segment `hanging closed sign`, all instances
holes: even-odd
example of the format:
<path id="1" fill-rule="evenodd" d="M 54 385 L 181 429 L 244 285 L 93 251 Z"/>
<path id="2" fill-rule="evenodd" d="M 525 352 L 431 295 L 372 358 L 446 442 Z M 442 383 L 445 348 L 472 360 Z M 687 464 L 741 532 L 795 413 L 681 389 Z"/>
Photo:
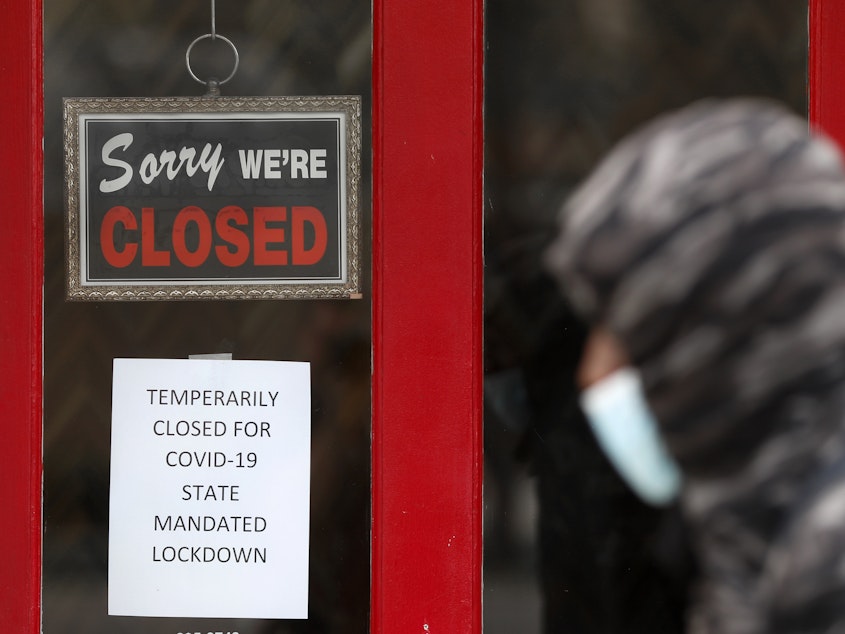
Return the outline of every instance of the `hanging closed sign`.
<path id="1" fill-rule="evenodd" d="M 274 98 L 65 99 L 67 204 L 67 295 L 69 299 L 133 300 L 137 299 L 338 298 L 359 296 L 360 99 L 356 97 Z"/>

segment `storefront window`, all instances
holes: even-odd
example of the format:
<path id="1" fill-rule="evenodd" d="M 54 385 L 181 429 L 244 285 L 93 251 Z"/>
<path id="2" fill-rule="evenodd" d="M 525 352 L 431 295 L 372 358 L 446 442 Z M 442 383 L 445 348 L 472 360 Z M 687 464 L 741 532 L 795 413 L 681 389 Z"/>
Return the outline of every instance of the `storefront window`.
<path id="1" fill-rule="evenodd" d="M 676 514 L 653 511 L 633 497 L 600 453 L 577 407 L 573 375 L 585 334 L 543 268 L 541 255 L 556 231 L 555 218 L 562 202 L 613 144 L 640 124 L 662 112 L 708 96 L 763 95 L 783 101 L 796 112 L 806 114 L 807 3 L 785 0 L 772 3 L 630 2 L 619 0 L 530 0 L 521 4 L 489 0 L 486 9 L 486 76 L 485 360 L 485 540 L 484 605 L 486 634 L 557 632 L 682 632 L 687 587 L 692 567 Z"/>

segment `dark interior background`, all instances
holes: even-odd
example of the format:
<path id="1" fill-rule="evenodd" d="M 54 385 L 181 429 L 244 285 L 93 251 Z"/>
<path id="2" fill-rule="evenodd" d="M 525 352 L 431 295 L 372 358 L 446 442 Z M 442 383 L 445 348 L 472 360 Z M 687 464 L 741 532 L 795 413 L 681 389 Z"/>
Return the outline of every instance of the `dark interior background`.
<path id="1" fill-rule="evenodd" d="M 791 0 L 487 0 L 486 100 L 485 337 L 485 633 L 662 634 L 682 632 L 688 581 L 694 570 L 676 511 L 660 513 L 644 506 L 627 491 L 598 450 L 576 406 L 573 374 L 585 333 L 541 268 L 540 253 L 554 235 L 556 215 L 564 198 L 615 143 L 641 123 L 665 111 L 704 97 L 755 95 L 776 98 L 803 115 L 806 109 L 807 2 Z"/>

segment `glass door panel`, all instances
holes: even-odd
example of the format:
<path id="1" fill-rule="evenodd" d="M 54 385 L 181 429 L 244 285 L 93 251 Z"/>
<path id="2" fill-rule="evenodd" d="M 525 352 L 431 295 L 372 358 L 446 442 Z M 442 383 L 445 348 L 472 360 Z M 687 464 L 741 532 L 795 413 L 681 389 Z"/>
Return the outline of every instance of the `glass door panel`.
<path id="1" fill-rule="evenodd" d="M 664 111 L 703 97 L 754 94 L 777 98 L 804 115 L 806 108 L 807 3 L 784 0 L 765 5 L 686 2 L 627 2 L 620 0 L 528 0 L 519 4 L 490 0 L 486 6 L 485 347 L 485 514 L 484 629 L 486 634 L 584 632 L 669 633 L 683 631 L 683 610 L 692 569 L 676 512 L 661 513 L 643 505 L 624 486 L 598 449 L 579 410 L 573 377 L 585 334 L 542 266 L 541 255 L 556 232 L 555 218 L 563 201 L 610 147 L 638 125 Z"/>
<path id="2" fill-rule="evenodd" d="M 370 314 L 370 130 L 371 3 L 345 0 L 314 3 L 256 0 L 216 3 L 216 32 L 233 40 L 241 56 L 238 72 L 222 89 L 223 95 L 361 95 L 363 114 L 361 196 L 362 299 L 332 300 L 70 302 L 65 300 L 65 199 L 63 183 L 62 97 L 145 97 L 202 95 L 205 89 L 188 76 L 184 52 L 193 39 L 210 31 L 209 2 L 46 0 L 44 4 L 45 86 L 45 288 L 43 627 L 44 634 L 127 632 L 162 633 L 223 631 L 244 634 L 295 632 L 366 633 L 370 601 Z M 311 365 L 311 452 L 309 618 L 305 620 L 170 618 L 107 616 L 112 359 L 119 358 L 186 359 L 190 354 L 228 353 L 236 360 L 308 361 Z M 191 54 L 197 76 L 224 75 L 232 65 L 231 50 L 205 41 Z"/>

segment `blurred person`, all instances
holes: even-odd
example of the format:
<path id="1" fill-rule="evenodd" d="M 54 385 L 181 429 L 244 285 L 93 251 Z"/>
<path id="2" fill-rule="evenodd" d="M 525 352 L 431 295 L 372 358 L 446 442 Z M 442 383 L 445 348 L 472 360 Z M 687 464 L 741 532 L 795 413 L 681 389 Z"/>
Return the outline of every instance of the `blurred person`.
<path id="1" fill-rule="evenodd" d="M 807 122 L 774 103 L 760 100 L 701 101 L 650 123 L 618 145 L 563 207 L 560 235 L 545 255 L 549 267 L 564 293 L 592 328 L 578 374 L 583 409 L 602 447 L 634 490 L 653 504 L 667 504 L 679 497 L 699 566 L 687 621 L 691 634 L 845 633 L 845 177 L 838 153 L 830 142 L 809 132 Z"/>

